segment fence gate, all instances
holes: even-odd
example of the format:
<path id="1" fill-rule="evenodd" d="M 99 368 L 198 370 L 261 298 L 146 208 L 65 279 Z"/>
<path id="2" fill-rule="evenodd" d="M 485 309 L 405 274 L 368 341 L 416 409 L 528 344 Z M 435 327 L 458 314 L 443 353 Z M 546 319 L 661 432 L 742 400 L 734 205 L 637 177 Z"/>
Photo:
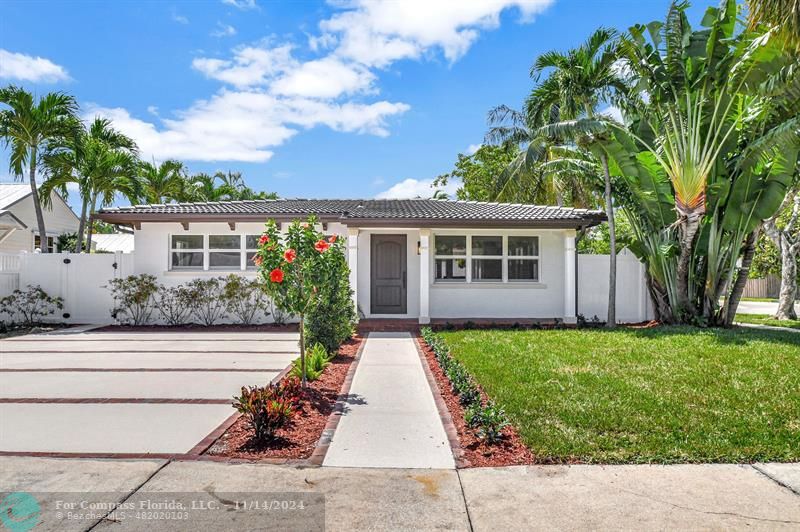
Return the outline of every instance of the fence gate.
<path id="1" fill-rule="evenodd" d="M 20 257 L 20 253 L 4 253 L 0 252 L 0 298 L 10 294 L 19 287 Z"/>

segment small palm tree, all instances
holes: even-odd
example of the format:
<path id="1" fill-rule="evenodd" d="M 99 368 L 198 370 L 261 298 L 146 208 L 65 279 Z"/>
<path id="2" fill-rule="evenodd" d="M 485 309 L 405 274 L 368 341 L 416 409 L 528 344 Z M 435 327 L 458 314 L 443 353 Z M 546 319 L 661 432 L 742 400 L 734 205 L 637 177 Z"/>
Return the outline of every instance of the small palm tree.
<path id="1" fill-rule="evenodd" d="M 179 201 L 186 201 L 182 198 L 186 183 L 184 166 L 181 162 L 174 160 L 167 160 L 160 164 L 154 162 L 140 162 L 138 169 L 138 178 L 141 188 L 142 198 L 145 203 L 156 204 L 166 203 L 174 200 Z"/>
<path id="2" fill-rule="evenodd" d="M 193 176 L 189 179 L 194 197 L 193 201 L 212 202 L 222 201 L 236 199 L 238 190 L 224 181 L 218 187 L 216 182 L 220 172 L 213 176 L 204 173 L 200 173 Z"/>
<path id="3" fill-rule="evenodd" d="M 31 188 L 39 235 L 43 243 L 46 238 L 46 229 L 42 209 L 42 199 L 37 188 L 37 175 L 42 159 L 66 149 L 71 141 L 79 135 L 81 126 L 77 117 L 78 105 L 73 97 L 60 92 L 49 93 L 36 102 L 33 95 L 22 88 L 11 85 L 0 90 L 0 102 L 9 108 L 0 110 L 0 137 L 6 147 L 10 147 L 10 171 L 18 180 L 22 180 L 26 169 Z M 41 251 L 46 254 L 49 250 L 46 245 L 41 245 Z M 46 173 L 46 167 L 40 167 Z"/>
<path id="4" fill-rule="evenodd" d="M 112 202 L 116 193 L 121 193 L 134 203 L 140 194 L 136 177 L 136 165 L 137 147 L 132 139 L 111 127 L 111 121 L 105 118 L 96 117 L 87 130 L 83 128 L 80 134 L 70 144 L 70 149 L 49 156 L 44 160 L 47 167 L 51 169 L 51 177 L 42 187 L 43 193 L 57 188 L 64 192 L 68 183 L 77 183 L 81 198 L 81 212 L 75 252 L 80 253 L 83 247 L 87 216 L 92 219 L 99 200 L 102 206 L 107 206 Z M 92 231 L 90 222 L 87 250 L 91 252 L 91 239 Z"/>

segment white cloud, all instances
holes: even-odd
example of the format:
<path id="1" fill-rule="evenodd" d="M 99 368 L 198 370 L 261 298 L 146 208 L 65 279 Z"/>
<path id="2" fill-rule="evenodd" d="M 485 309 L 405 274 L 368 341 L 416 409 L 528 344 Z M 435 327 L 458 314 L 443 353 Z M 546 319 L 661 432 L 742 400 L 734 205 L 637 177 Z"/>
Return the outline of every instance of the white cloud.
<path id="1" fill-rule="evenodd" d="M 186 25 L 189 24 L 189 20 L 186 16 L 182 15 L 179 14 L 173 11 L 172 16 L 171 15 L 172 20 L 180 24 Z"/>
<path id="2" fill-rule="evenodd" d="M 218 22 L 217 23 L 216 29 L 209 34 L 214 37 L 224 37 L 233 36 L 237 34 L 236 28 L 231 25 Z"/>
<path id="3" fill-rule="evenodd" d="M 387 118 L 404 113 L 408 108 L 406 104 L 382 101 L 366 104 L 348 102 L 341 104 L 301 98 L 281 98 L 258 91 L 231 91 L 223 90 L 207 100 L 199 100 L 187 109 L 176 113 L 175 118 L 161 118 L 158 125 L 135 117 L 125 109 L 90 106 L 86 119 L 99 115 L 112 119 L 117 128 L 134 138 L 144 156 L 159 159 L 174 158 L 197 161 L 226 161 L 265 162 L 273 155 L 271 148 L 282 144 L 298 132 L 298 128 L 326 126 L 336 131 L 362 133 L 384 136 L 388 135 Z"/>
<path id="4" fill-rule="evenodd" d="M 324 35 L 335 35 L 339 41 L 338 54 L 366 65 L 383 67 L 396 60 L 407 58 L 417 58 L 430 49 L 440 49 L 448 60 L 452 62 L 463 56 L 478 36 L 481 29 L 494 29 L 499 25 L 500 13 L 506 9 L 515 8 L 519 11 L 521 22 L 528 22 L 550 5 L 553 0 L 464 0 L 459 2 L 422 0 L 408 0 L 388 2 L 377 0 L 353 0 L 345 10 L 320 23 Z"/>
<path id="5" fill-rule="evenodd" d="M 197 58 L 193 60 L 192 66 L 209 78 L 216 79 L 240 88 L 264 85 L 278 75 L 296 66 L 296 62 L 291 55 L 292 46 L 288 45 L 283 45 L 273 48 L 251 46 L 241 47 L 234 50 L 234 57 L 230 60 L 225 60 L 213 58 Z"/>
<path id="6" fill-rule="evenodd" d="M 482 144 L 470 144 L 467 148 L 465 153 L 468 155 L 472 155 L 478 151 L 482 146 Z"/>
<path id="7" fill-rule="evenodd" d="M 321 59 L 305 62 L 283 76 L 272 85 L 274 93 L 307 97 L 334 98 L 344 94 L 351 94 L 361 92 L 369 92 L 375 79 L 375 75 L 367 69 L 358 65 L 346 64 L 334 57 L 326 57 Z"/>
<path id="8" fill-rule="evenodd" d="M 239 88 L 262 86 L 270 87 L 272 93 L 289 96 L 321 98 L 335 98 L 341 95 L 363 92 L 373 92 L 374 74 L 365 67 L 351 63 L 347 64 L 337 58 L 330 56 L 304 62 L 297 61 L 292 55 L 292 45 L 285 44 L 276 47 L 260 46 L 247 46 L 234 49 L 232 59 L 200 57 L 193 60 L 192 66 L 207 77 L 224 82 Z"/>
<path id="9" fill-rule="evenodd" d="M 255 0 L 222 0 L 222 3 L 228 5 L 235 7 L 241 10 L 249 10 L 259 8 Z"/>
<path id="10" fill-rule="evenodd" d="M 56 64 L 49 60 L 41 57 L 12 52 L 4 49 L 0 49 L 0 78 L 32 82 L 54 83 L 60 81 L 68 81 L 70 78 L 65 68 Z"/>
<path id="11" fill-rule="evenodd" d="M 408 178 L 394 185 L 388 189 L 376 195 L 377 199 L 405 199 L 421 197 L 422 198 L 428 198 L 432 197 L 437 189 L 433 188 L 433 179 L 423 180 Z M 459 186 L 458 182 L 449 181 L 447 185 L 441 188 L 450 196 L 454 195 Z"/>

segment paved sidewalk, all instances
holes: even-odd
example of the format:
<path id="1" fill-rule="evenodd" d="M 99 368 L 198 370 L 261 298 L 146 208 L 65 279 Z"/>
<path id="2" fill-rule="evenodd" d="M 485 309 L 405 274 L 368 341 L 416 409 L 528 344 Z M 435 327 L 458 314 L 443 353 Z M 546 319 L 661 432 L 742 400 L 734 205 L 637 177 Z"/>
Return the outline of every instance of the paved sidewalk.
<path id="1" fill-rule="evenodd" d="M 343 415 L 334 434 L 323 465 L 345 467 L 417 468 L 436 468 L 451 469 L 455 467 L 451 449 L 412 337 L 409 333 L 369 333 L 351 386 L 347 409 Z"/>
<path id="2" fill-rule="evenodd" d="M 472 530 L 476 531 L 569 530 L 798 530 L 800 524 L 800 484 L 800 464 L 632 466 L 544 466 L 442 470 L 308 467 L 220 463 L 197 461 L 183 462 L 59 459 L 0 457 L 0 492 L 28 492 L 40 502 L 42 523 L 33 530 L 85 530 L 97 524 L 96 530 L 123 531 L 146 529 L 150 532 L 181 530 L 207 532 L 261 529 L 314 531 L 319 530 Z M 130 519 L 103 520 L 103 511 L 98 518 L 67 519 L 65 512 L 59 518 L 55 504 L 66 495 L 67 500 L 85 500 L 104 503 L 125 503 L 134 510 L 127 513 Z M 145 501 L 180 503 L 187 513 L 185 518 L 135 513 Z M 235 504 L 242 499 L 260 501 L 306 501 L 309 506 L 276 513 Z"/>

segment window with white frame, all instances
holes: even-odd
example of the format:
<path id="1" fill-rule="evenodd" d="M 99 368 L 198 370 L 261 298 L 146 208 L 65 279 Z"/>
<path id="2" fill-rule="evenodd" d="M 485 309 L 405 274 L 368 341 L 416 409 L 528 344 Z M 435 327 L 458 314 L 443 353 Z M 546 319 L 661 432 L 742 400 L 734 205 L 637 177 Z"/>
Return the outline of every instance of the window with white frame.
<path id="1" fill-rule="evenodd" d="M 258 244 L 261 234 L 249 235 L 234 234 L 186 235 L 179 235 L 170 236 L 170 269 L 175 270 L 251 270 L 256 269 L 253 259 L 258 249 Z"/>
<path id="2" fill-rule="evenodd" d="M 174 270 L 180 270 L 203 269 L 204 263 L 204 235 L 171 235 L 170 256 L 170 267 Z"/>
<path id="3" fill-rule="evenodd" d="M 245 243 L 246 249 L 245 260 L 246 268 L 253 270 L 257 268 L 253 261 L 256 255 L 257 251 L 259 247 L 258 242 L 262 235 L 245 235 Z"/>
<path id="4" fill-rule="evenodd" d="M 241 235 L 231 234 L 225 235 L 208 235 L 208 247 L 209 251 L 208 255 L 209 265 L 209 269 L 216 270 L 224 270 L 241 269 L 242 260 Z"/>
<path id="5" fill-rule="evenodd" d="M 538 237 L 532 236 L 510 236 L 507 237 L 508 243 L 508 264 L 507 268 L 508 272 L 508 279 L 510 282 L 521 281 L 528 281 L 535 282 L 539 280 L 539 241 Z"/>
<path id="6" fill-rule="evenodd" d="M 437 235 L 435 238 L 435 277 L 436 281 L 445 282 L 462 282 L 466 281 L 467 275 L 467 255 L 466 236 L 453 236 Z"/>
<path id="7" fill-rule="evenodd" d="M 539 237 L 528 235 L 434 235 L 434 279 L 436 283 L 457 282 L 538 282 L 540 278 L 539 267 Z"/>

